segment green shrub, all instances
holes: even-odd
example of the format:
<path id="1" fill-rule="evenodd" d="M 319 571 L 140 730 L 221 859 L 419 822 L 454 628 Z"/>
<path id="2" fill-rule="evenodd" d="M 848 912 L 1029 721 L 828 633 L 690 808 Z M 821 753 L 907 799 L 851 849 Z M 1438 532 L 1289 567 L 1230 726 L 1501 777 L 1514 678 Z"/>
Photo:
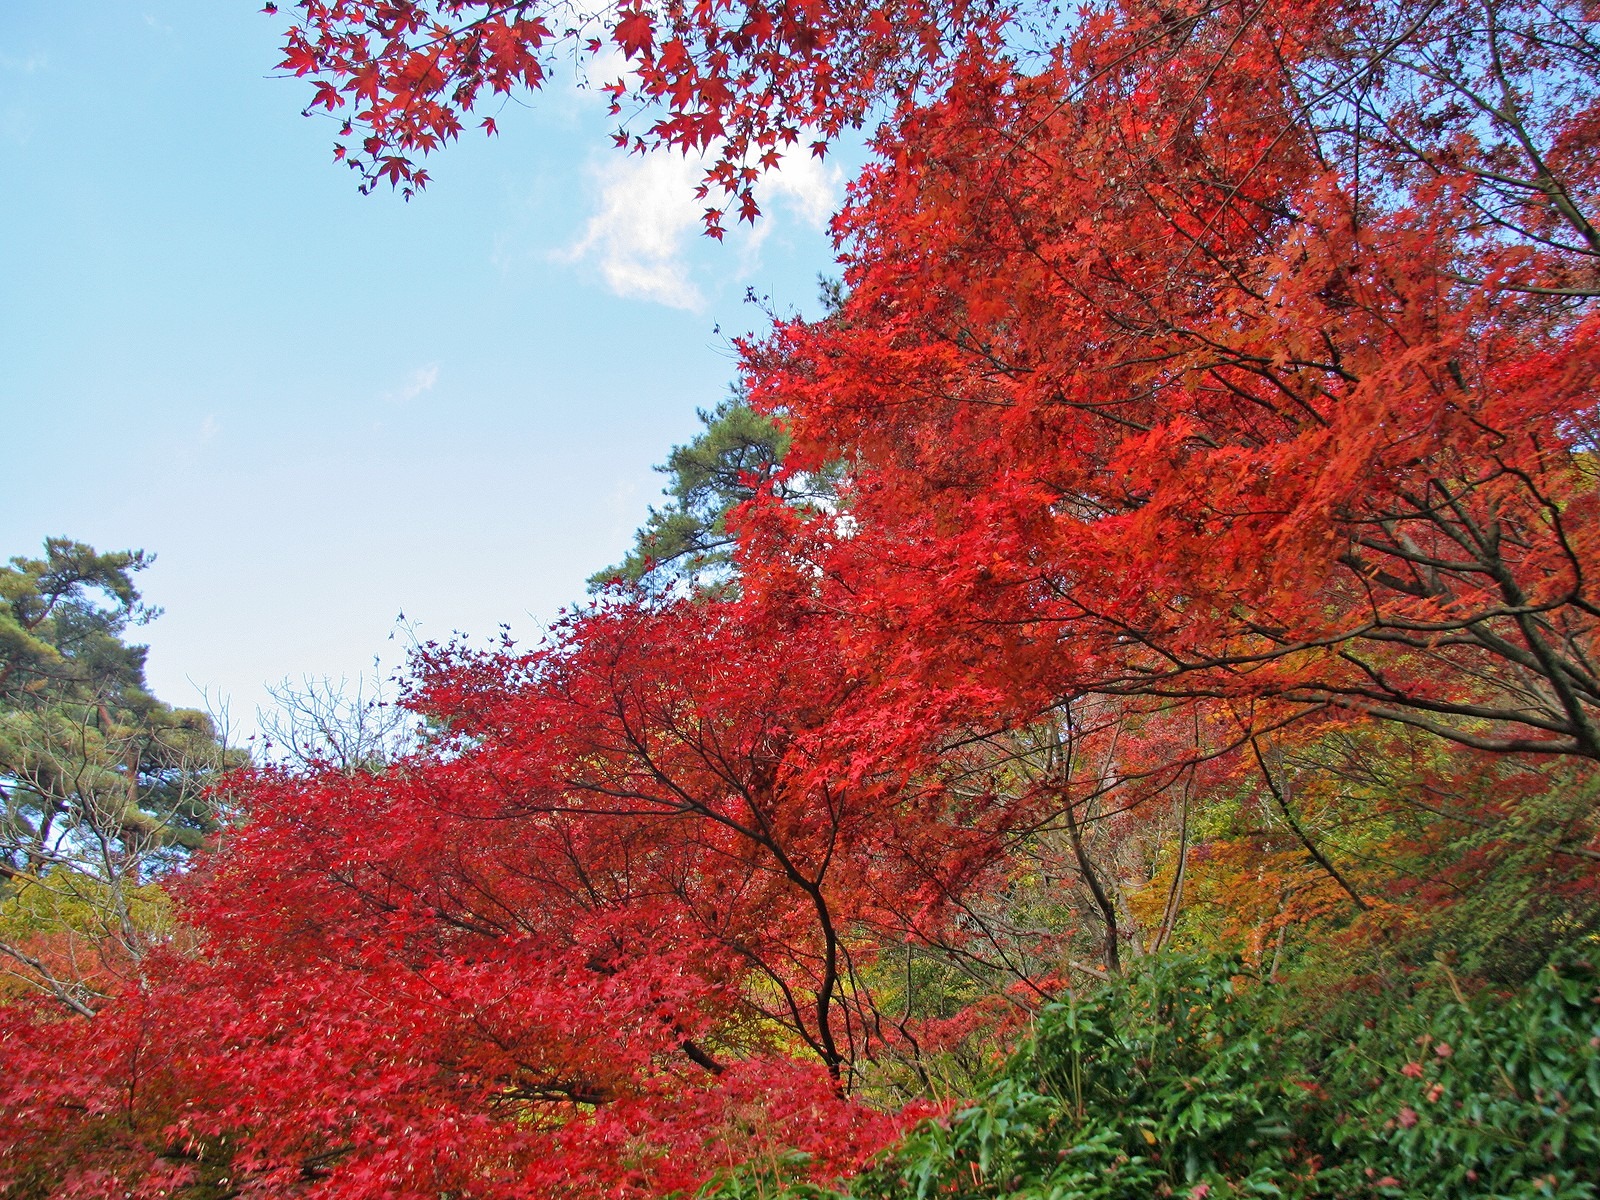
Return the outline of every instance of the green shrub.
<path id="1" fill-rule="evenodd" d="M 789 1195 L 840 1195 L 862 1200 L 1146 1200 L 1167 1195 L 1220 1200 L 1230 1197 L 1558 1197 L 1600 1197 L 1600 973 L 1586 960 L 1551 965 L 1515 994 L 1467 996 L 1444 966 L 1417 973 L 1399 986 L 1352 986 L 1340 997 L 1309 995 L 1250 979 L 1235 960 L 1172 958 L 1150 962 L 1125 983 L 1043 1012 L 1033 1039 L 976 1102 L 917 1128 L 883 1160 L 833 1193 L 813 1186 L 787 1188 Z M 774 1178 L 723 1178 L 710 1189 L 727 1200 L 785 1190 Z"/>

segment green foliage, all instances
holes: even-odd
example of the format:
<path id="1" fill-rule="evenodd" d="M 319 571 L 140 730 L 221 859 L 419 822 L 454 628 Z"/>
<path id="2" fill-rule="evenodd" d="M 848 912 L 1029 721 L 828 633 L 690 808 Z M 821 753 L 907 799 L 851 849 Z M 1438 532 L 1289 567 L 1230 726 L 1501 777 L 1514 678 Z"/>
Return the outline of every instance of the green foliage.
<path id="1" fill-rule="evenodd" d="M 0 567 L 0 696 L 8 705 L 47 689 L 113 688 L 119 691 L 142 690 L 145 648 L 125 645 L 121 637 L 130 624 L 140 624 L 158 614 L 142 604 L 132 576 L 152 561 L 140 550 L 100 554 L 88 546 L 61 537 L 46 540 L 44 559 L 12 558 L 9 566 Z"/>
<path id="2" fill-rule="evenodd" d="M 133 839 L 176 852 L 196 847 L 214 826 L 214 815 L 196 780 L 224 766 L 216 731 L 206 713 L 172 708 L 149 694 L 144 676 L 145 647 L 124 642 L 126 630 L 157 615 L 142 603 L 132 576 L 151 561 L 141 552 L 98 553 L 90 547 L 60 537 L 47 540 L 44 559 L 15 558 L 0 573 L 0 781 L 6 807 L 0 830 L 0 858 L 14 871 L 37 873 L 69 851 L 62 839 L 125 843 Z"/>
<path id="3" fill-rule="evenodd" d="M 754 496 L 758 484 L 771 476 L 786 452 L 790 437 L 771 418 L 757 413 L 735 391 L 710 411 L 698 411 L 704 429 L 691 442 L 673 447 L 666 463 L 655 468 L 669 477 L 664 507 L 650 509 L 646 523 L 637 533 L 634 546 L 620 564 L 597 573 L 589 580 L 591 590 L 599 590 L 617 581 L 669 589 L 674 583 L 696 584 L 723 580 L 731 568 L 734 539 L 725 524 L 731 509 Z"/>
<path id="4" fill-rule="evenodd" d="M 1371 980 L 1331 997 L 1257 982 L 1234 959 L 1152 958 L 1130 981 L 1045 1010 L 1032 1040 L 975 1103 L 918 1127 L 880 1163 L 832 1194 L 863 1200 L 980 1200 L 998 1196 L 1048 1200 L 1144 1200 L 1153 1196 L 1223 1197 L 1593 1197 L 1600 1194 L 1600 973 L 1585 959 L 1548 966 L 1516 993 L 1469 996 L 1442 965 L 1381 987 Z M 770 1174 L 719 1180 L 711 1190 L 724 1197 L 772 1196 L 780 1181 Z"/>
<path id="5" fill-rule="evenodd" d="M 1306 1122 L 1321 1141 L 1326 1165 L 1313 1195 L 1355 1194 L 1365 1187 L 1386 1195 L 1591 1197 L 1600 1193 L 1600 976 L 1591 962 L 1575 960 L 1548 966 L 1512 997 L 1464 995 L 1450 970 L 1441 966 L 1426 984 L 1367 1006 L 1378 1015 L 1346 1026 L 1346 1040 L 1310 1045 L 1325 1098 L 1308 1111 Z M 1375 1186 L 1372 1175 L 1398 1181 L 1391 1187 Z"/>
<path id="6" fill-rule="evenodd" d="M 104 553 L 65 538 L 51 538 L 41 559 L 16 557 L 0 570 L 0 973 L 52 994 L 80 1013 L 135 965 L 149 941 L 164 936 L 164 900 L 151 896 L 151 882 L 197 847 L 218 826 L 217 801 L 209 789 L 223 770 L 244 760 L 226 749 L 207 713 L 175 708 L 151 696 L 144 677 L 145 647 L 125 642 L 127 631 L 157 615 L 141 601 L 133 576 L 151 562 L 141 551 Z"/>
<path id="7" fill-rule="evenodd" d="M 621 564 L 599 571 L 588 580 L 592 592 L 621 582 L 655 591 L 722 589 L 733 584 L 735 538 L 727 524 L 731 512 L 770 484 L 779 497 L 792 503 L 831 504 L 839 472 L 783 477 L 778 473 L 791 439 L 781 422 L 751 408 L 742 392 L 735 390 L 711 410 L 698 411 L 704 430 L 688 443 L 673 447 L 666 462 L 655 469 L 669 477 L 666 505 L 650 509 L 646 524 L 636 532 L 635 542 Z"/>
<path id="8" fill-rule="evenodd" d="M 65 931 L 86 940 L 107 935 L 101 923 L 111 903 L 106 893 L 114 885 L 56 866 L 37 878 L 14 876 L 9 894 L 0 903 L 0 938 L 14 943 L 30 936 Z M 127 906 L 137 926 L 158 937 L 172 933 L 172 903 L 165 891 L 153 882 L 127 887 Z"/>
<path id="9" fill-rule="evenodd" d="M 1166 948 L 1194 953 L 1234 953 L 1269 976 L 1277 967 L 1320 970 L 1330 979 L 1379 970 L 1397 971 L 1444 956 L 1465 979 L 1509 988 L 1527 981 L 1546 963 L 1600 928 L 1600 884 L 1592 842 L 1600 831 L 1600 778 L 1588 764 L 1530 761 L 1463 750 L 1426 733 L 1370 723 L 1305 724 L 1265 748 L 1283 805 L 1264 786 L 1259 769 L 1248 763 L 1210 781 L 1196 799 L 1183 843 L 1181 893 Z M 1160 928 L 1180 860 L 1178 839 L 1157 840 L 1151 882 L 1130 897 L 1130 913 L 1142 929 Z M 1309 842 L 1364 901 L 1361 908 L 1309 852 Z"/>
<path id="10" fill-rule="evenodd" d="M 1407 848 L 1421 910 L 1418 918 L 1397 931 L 1397 951 L 1414 962 L 1447 955 L 1461 975 L 1509 986 L 1526 980 L 1566 946 L 1579 943 L 1600 928 L 1600 888 L 1596 888 L 1593 852 L 1583 849 L 1600 830 L 1600 778 L 1559 765 L 1551 766 L 1531 786 L 1517 763 L 1485 771 L 1476 785 L 1484 792 L 1514 799 L 1476 806 L 1453 823 L 1438 822 Z"/>
<path id="11" fill-rule="evenodd" d="M 1052 1007 L 1042 1015 L 1035 1038 L 977 1103 L 918 1131 L 894 1157 L 851 1189 L 858 1196 L 973 1197 L 1024 1194 L 1063 1200 L 1168 1194 L 1174 1189 L 1233 1178 L 1245 1190 L 1258 1190 L 1282 1164 L 1287 1127 L 1283 1091 L 1262 1068 L 1270 1043 L 1235 991 L 1231 961 L 1193 960 L 1175 968 L 1144 970 L 1128 988 L 1102 988 L 1090 1000 Z"/>

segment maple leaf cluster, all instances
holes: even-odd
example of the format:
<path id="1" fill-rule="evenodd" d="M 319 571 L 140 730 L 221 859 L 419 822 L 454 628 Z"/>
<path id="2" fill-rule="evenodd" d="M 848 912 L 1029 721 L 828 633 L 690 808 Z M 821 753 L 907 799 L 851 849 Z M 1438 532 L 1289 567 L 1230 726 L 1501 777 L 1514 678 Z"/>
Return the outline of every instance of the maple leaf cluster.
<path id="1" fill-rule="evenodd" d="M 19 1003 L 0 1007 L 0 1176 L 16 1195 L 661 1196 L 751 1171 L 785 1183 L 846 1175 L 929 1111 L 1063 987 L 1114 981 L 1128 958 L 1194 936 L 1184 901 L 1222 914 L 1209 929 L 1272 977 L 1292 930 L 1318 921 L 1394 945 L 1428 910 L 1538 853 L 1544 894 L 1516 908 L 1554 926 L 1593 900 L 1600 703 L 1596 417 L 1600 371 L 1600 108 L 1592 6 L 1519 0 L 1292 0 L 1213 5 L 1118 0 L 1077 13 L 1057 40 L 1022 49 L 1050 12 L 993 20 L 965 6 L 626 5 L 578 22 L 529 3 L 302 0 L 286 66 L 318 81 L 318 105 L 349 112 L 366 174 L 420 184 L 408 156 L 450 139 L 483 96 L 544 82 L 553 45 L 619 46 L 634 76 L 615 90 L 666 106 L 643 140 L 723 151 L 709 182 L 748 199 L 749 171 L 811 127 L 826 136 L 886 99 L 893 109 L 835 227 L 846 275 L 835 311 L 743 345 L 744 391 L 789 439 L 784 463 L 726 518 L 737 544 L 737 575 L 711 591 L 612 588 L 533 650 L 430 647 L 417 658 L 409 703 L 435 733 L 414 755 L 375 771 L 261 770 L 235 780 L 250 818 L 176 888 L 185 928 L 92 1022 Z M 1358 860 L 1324 836 L 1355 803 L 1368 839 Z"/>
<path id="2" fill-rule="evenodd" d="M 720 238 L 730 204 L 741 221 L 756 218 L 755 181 L 802 139 L 817 156 L 846 128 L 859 126 L 878 99 L 891 94 L 910 97 L 969 41 L 994 39 L 1000 20 L 995 6 L 963 0 L 889 0 L 869 9 L 831 0 L 773 4 L 760 0 L 702 0 L 656 4 L 635 0 L 594 9 L 535 0 L 298 0 L 280 69 L 312 81 L 316 90 L 306 112 L 323 111 L 341 120 L 335 157 L 360 173 L 364 189 L 385 181 L 409 196 L 428 182 L 421 158 L 461 135 L 467 113 L 495 97 L 544 87 L 569 59 L 576 81 L 603 91 L 619 124 L 613 140 L 625 150 L 664 147 L 711 157 L 698 195 L 713 199 L 703 215 L 707 232 Z M 492 114 L 481 121 L 487 133 L 498 131 Z"/>

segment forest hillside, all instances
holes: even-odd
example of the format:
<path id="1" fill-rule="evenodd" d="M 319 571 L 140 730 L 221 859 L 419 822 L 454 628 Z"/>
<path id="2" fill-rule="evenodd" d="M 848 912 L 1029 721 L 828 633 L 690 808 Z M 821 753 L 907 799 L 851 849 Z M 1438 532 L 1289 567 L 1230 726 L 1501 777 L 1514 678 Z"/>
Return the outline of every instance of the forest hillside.
<path id="1" fill-rule="evenodd" d="M 422 160 L 492 96 L 538 88 L 554 54 L 618 52 L 628 68 L 611 90 L 629 147 L 709 148 L 706 225 L 754 216 L 760 169 L 873 120 L 872 155 L 832 224 L 843 272 L 818 320 L 781 319 L 741 344 L 737 388 L 666 461 L 669 486 L 630 554 L 537 644 L 444 642 L 416 650 L 402 701 L 419 732 L 377 750 L 239 763 L 203 717 L 159 704 L 142 687 L 135 556 L 58 540 L 0 574 L 0 781 L 6 801 L 0 1023 L 0 1186 L 8 1197 L 864 1197 L 1595 1196 L 1600 1190 L 1600 425 L 1600 41 L 1593 4 L 1544 0 L 1280 0 L 1216 4 L 1120 0 L 1073 9 L 928 1 L 621 5 L 580 20 L 557 6 L 477 0 L 299 0 L 285 61 L 346 124 L 342 154 L 367 186 L 422 187 Z"/>

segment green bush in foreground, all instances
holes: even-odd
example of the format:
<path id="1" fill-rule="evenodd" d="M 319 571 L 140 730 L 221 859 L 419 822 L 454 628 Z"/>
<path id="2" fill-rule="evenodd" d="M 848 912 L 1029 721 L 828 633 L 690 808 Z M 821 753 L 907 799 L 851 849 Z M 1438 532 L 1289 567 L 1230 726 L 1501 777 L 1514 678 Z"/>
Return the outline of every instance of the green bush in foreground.
<path id="1" fill-rule="evenodd" d="M 842 1195 L 861 1200 L 1009 1197 L 1043 1200 L 1139 1200 L 1170 1195 L 1215 1200 L 1239 1196 L 1326 1197 L 1600 1197 L 1600 973 L 1587 961 L 1549 965 L 1517 993 L 1466 997 L 1447 967 L 1323 998 L 1251 981 L 1235 961 L 1181 958 L 1149 965 L 1122 987 L 1106 987 L 1086 1001 L 1056 1005 L 1041 1016 L 1035 1037 L 978 1101 L 918 1127 L 883 1162 L 833 1192 L 748 1174 L 721 1179 L 708 1190 L 721 1198 Z"/>

